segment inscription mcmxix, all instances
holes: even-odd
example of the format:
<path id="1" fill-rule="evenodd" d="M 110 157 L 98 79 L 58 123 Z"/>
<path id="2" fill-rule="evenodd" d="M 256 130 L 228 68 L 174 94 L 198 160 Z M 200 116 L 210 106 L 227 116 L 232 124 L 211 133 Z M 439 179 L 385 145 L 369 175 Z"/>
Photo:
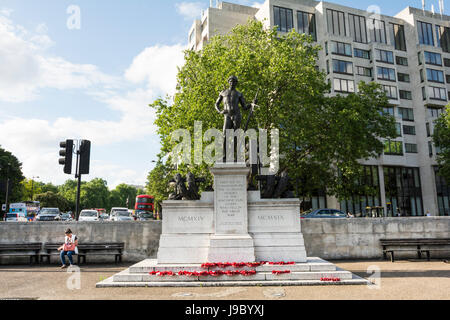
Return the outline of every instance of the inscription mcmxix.
<path id="1" fill-rule="evenodd" d="M 281 215 L 259 215 L 258 218 L 258 220 L 269 221 L 284 221 L 285 219 L 285 217 Z"/>

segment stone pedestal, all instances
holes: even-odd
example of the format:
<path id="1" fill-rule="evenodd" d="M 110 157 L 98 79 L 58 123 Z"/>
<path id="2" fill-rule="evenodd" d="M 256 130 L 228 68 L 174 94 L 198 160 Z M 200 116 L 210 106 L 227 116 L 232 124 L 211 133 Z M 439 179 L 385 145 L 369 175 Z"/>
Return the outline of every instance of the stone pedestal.
<path id="1" fill-rule="evenodd" d="M 218 163 L 211 170 L 214 176 L 214 217 L 215 223 L 214 234 L 211 236 L 208 257 L 208 262 L 255 262 L 255 255 L 254 242 L 248 231 L 248 210 L 247 187 L 247 178 L 250 173 L 250 169 L 246 167 L 245 163 Z"/>

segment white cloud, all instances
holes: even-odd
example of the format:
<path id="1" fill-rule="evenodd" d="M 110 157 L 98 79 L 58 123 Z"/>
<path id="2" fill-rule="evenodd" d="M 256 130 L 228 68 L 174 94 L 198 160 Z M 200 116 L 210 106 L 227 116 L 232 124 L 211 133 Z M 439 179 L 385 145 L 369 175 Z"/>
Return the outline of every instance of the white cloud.
<path id="1" fill-rule="evenodd" d="M 182 2 L 180 3 L 176 3 L 175 5 L 178 13 L 183 16 L 186 20 L 192 20 L 200 17 L 201 13 L 202 10 L 206 7 L 203 3 L 199 2 Z"/>
<path id="2" fill-rule="evenodd" d="M 140 52 L 132 61 L 122 77 L 115 77 L 101 72 L 97 66 L 88 64 L 74 64 L 61 57 L 54 56 L 47 53 L 45 43 L 55 45 L 47 35 L 47 29 L 44 24 L 35 28 L 40 32 L 32 33 L 20 26 L 16 25 L 3 14 L 0 18 L 0 101 L 17 102 L 33 100 L 39 97 L 41 88 L 53 88 L 61 90 L 78 89 L 81 95 L 87 95 L 114 111 L 119 111 L 119 120 L 86 119 L 86 120 L 61 117 L 53 120 L 12 117 L 6 114 L 0 121 L 0 146 L 14 153 L 23 164 L 23 171 L 26 176 L 40 176 L 41 180 L 59 184 L 72 177 L 63 174 L 57 162 L 58 144 L 66 138 L 83 139 L 90 139 L 96 148 L 105 148 L 114 144 L 126 146 L 127 142 L 158 140 L 154 123 L 156 113 L 148 106 L 156 97 L 175 92 L 177 67 L 183 64 L 183 45 L 149 47 Z M 120 155 L 117 160 L 99 161 L 93 158 L 89 178 L 101 177 L 107 180 L 110 187 L 115 187 L 118 183 L 144 184 L 148 171 L 127 167 L 126 155 Z M 43 108 L 41 101 L 35 108 Z"/>
<path id="3" fill-rule="evenodd" d="M 173 94 L 176 87 L 176 78 L 178 70 L 177 67 L 182 66 L 184 62 L 184 54 L 185 46 L 179 45 L 174 45 L 172 46 L 156 46 L 147 48 L 136 57 L 134 59 L 131 65 L 125 72 L 125 78 L 134 83 L 139 83 L 146 82 L 148 87 L 159 92 Z"/>
<path id="4" fill-rule="evenodd" d="M 40 89 L 45 88 L 67 89 L 72 88 L 86 88 L 101 85 L 113 86 L 117 80 L 115 77 L 104 74 L 95 66 L 87 64 L 73 64 L 60 57 L 56 57 L 46 54 L 46 50 L 55 43 L 45 34 L 47 30 L 43 23 L 37 27 L 37 33 L 30 33 L 21 26 L 13 23 L 9 18 L 11 12 L 3 9 L 0 13 L 0 64 L 1 68 L 0 77 L 0 100 L 8 102 L 21 102 L 36 99 L 39 95 Z"/>

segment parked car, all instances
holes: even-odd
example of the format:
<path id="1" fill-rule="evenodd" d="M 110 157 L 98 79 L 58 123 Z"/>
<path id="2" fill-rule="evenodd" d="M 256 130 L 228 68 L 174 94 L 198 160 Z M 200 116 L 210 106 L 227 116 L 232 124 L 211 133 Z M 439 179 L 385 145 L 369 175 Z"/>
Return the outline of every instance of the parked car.
<path id="1" fill-rule="evenodd" d="M 133 221 L 133 219 L 127 208 L 113 208 L 111 209 L 110 220 L 113 221 Z"/>
<path id="2" fill-rule="evenodd" d="M 42 208 L 39 213 L 37 217 L 36 216 L 36 221 L 60 221 L 61 219 L 61 214 L 59 209 L 57 208 Z"/>
<path id="3" fill-rule="evenodd" d="M 135 215 L 136 215 L 136 220 L 139 221 L 147 221 L 154 220 L 154 218 L 153 214 L 148 212 L 142 211 L 137 211 Z"/>
<path id="4" fill-rule="evenodd" d="M 106 213 L 100 213 L 99 218 L 100 221 L 105 221 L 109 220 L 110 216 Z"/>
<path id="5" fill-rule="evenodd" d="M 318 209 L 316 210 L 311 210 L 307 212 L 301 216 L 302 219 L 317 218 L 347 218 L 347 214 L 346 214 L 341 211 L 334 209 Z"/>
<path id="6" fill-rule="evenodd" d="M 96 210 L 82 210 L 79 217 L 79 221 L 82 222 L 86 222 L 91 221 L 89 222 L 95 221 L 99 221 L 99 212 Z"/>
<path id="7" fill-rule="evenodd" d="M 73 219 L 71 213 L 62 213 L 61 216 L 61 221 L 73 221 Z"/>
<path id="8" fill-rule="evenodd" d="M 26 214 L 21 212 L 16 212 L 18 213 L 7 213 L 5 217 L 5 221 L 8 222 L 27 222 L 28 220 Z"/>

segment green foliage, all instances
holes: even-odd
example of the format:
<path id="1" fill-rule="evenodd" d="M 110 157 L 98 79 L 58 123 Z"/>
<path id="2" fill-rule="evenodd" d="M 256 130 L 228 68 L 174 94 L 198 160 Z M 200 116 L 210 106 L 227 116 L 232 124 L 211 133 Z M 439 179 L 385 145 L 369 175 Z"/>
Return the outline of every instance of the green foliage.
<path id="1" fill-rule="evenodd" d="M 18 202 L 22 200 L 22 187 L 21 183 L 24 179 L 22 171 L 22 165 L 17 158 L 12 153 L 7 151 L 0 146 L 0 202 L 1 204 L 5 203 L 6 191 L 6 182 L 8 177 L 10 181 L 8 203 Z"/>
<path id="2" fill-rule="evenodd" d="M 46 207 L 55 208 L 59 208 L 62 212 L 66 212 L 72 210 L 72 207 L 68 200 L 59 194 L 56 194 L 50 191 L 45 193 L 36 195 L 35 200 L 40 202 L 40 207 L 42 208 Z"/>
<path id="3" fill-rule="evenodd" d="M 433 140 L 436 146 L 440 148 L 441 152 L 437 155 L 437 160 L 439 164 L 439 173 L 446 181 L 450 182 L 450 105 L 447 105 L 446 110 L 440 117 L 436 120 L 434 129 Z"/>
<path id="4" fill-rule="evenodd" d="M 219 93 L 227 87 L 227 78 L 232 75 L 237 75 L 240 81 L 238 88 L 248 100 L 253 99 L 259 90 L 259 105 L 250 124 L 250 128 L 280 129 L 281 169 L 287 168 L 291 177 L 297 182 L 297 194 L 307 195 L 320 188 L 340 197 L 346 197 L 360 188 L 356 182 L 361 170 L 358 160 L 376 156 L 384 150 L 379 138 L 396 136 L 394 119 L 383 114 L 382 110 L 389 102 L 379 85 L 360 83 L 358 94 L 350 94 L 346 96 L 328 97 L 329 87 L 325 80 L 325 74 L 316 67 L 320 47 L 314 44 L 310 37 L 293 31 L 286 35 L 280 36 L 275 29 L 265 29 L 261 22 L 250 20 L 247 24 L 235 27 L 229 34 L 214 36 L 201 52 L 185 51 L 185 64 L 178 72 L 178 93 L 172 98 L 160 99 L 151 104 L 157 114 L 156 123 L 162 144 L 162 154 L 169 155 L 175 145 L 171 141 L 171 133 L 179 128 L 188 129 L 193 137 L 195 121 L 203 121 L 203 133 L 212 127 L 222 130 L 223 117 L 216 112 L 214 105 Z M 167 196 L 166 187 L 160 184 L 167 182 L 168 178 L 162 164 L 150 173 L 148 188 L 153 194 Z M 177 170 L 183 173 L 191 171 L 198 176 L 204 176 L 211 180 L 207 164 L 195 167 L 181 166 Z M 244 124 L 249 112 L 243 112 Z M 204 147 L 210 143 L 204 141 Z"/>
<path id="5" fill-rule="evenodd" d="M 82 209 L 107 208 L 109 207 L 109 191 L 107 186 L 107 182 L 104 180 L 99 178 L 95 178 L 89 182 L 82 184 L 80 194 L 80 205 Z"/>
<path id="6" fill-rule="evenodd" d="M 110 206 L 113 207 L 127 207 L 130 209 L 134 209 L 136 200 L 136 196 L 138 195 L 138 191 L 135 187 L 124 184 L 119 184 L 115 189 L 111 191 L 110 196 Z M 128 206 L 127 203 L 127 199 L 128 201 Z"/>
<path id="7" fill-rule="evenodd" d="M 154 169 L 149 173 L 147 180 L 147 186 L 148 194 L 155 197 L 155 211 L 161 212 L 161 202 L 167 199 L 169 195 L 169 181 L 172 179 L 174 171 L 173 169 L 159 160 L 156 165 Z"/>

